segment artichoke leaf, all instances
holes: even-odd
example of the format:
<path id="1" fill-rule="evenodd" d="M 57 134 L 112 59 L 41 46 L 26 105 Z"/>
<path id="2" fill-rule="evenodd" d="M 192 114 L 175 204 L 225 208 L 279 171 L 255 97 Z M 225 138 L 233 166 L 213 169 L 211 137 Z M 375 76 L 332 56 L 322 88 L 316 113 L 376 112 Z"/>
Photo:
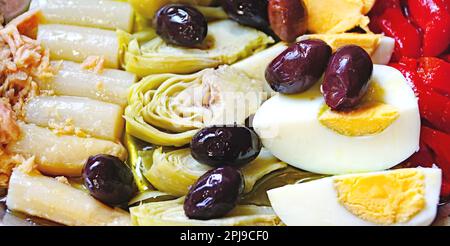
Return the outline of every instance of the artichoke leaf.
<path id="1" fill-rule="evenodd" d="M 147 190 L 142 192 L 141 192 L 129 201 L 128 205 L 143 204 L 143 203 L 154 202 L 164 201 L 176 199 L 177 198 L 173 196 L 163 192 L 152 190 Z"/>
<path id="2" fill-rule="evenodd" d="M 250 78 L 243 73 L 228 66 L 223 66 L 216 69 L 206 69 L 200 72 L 190 75 L 161 74 L 148 76 L 138 83 L 132 86 L 129 95 L 129 104 L 125 111 L 125 117 L 127 121 L 127 133 L 145 141 L 162 146 L 183 146 L 189 143 L 191 139 L 199 129 L 210 125 L 243 124 L 247 117 L 255 113 L 265 99 L 262 82 Z"/>
<path id="3" fill-rule="evenodd" d="M 153 163 L 151 167 L 144 172 L 144 176 L 149 180 L 151 184 L 159 190 L 175 196 L 183 196 L 187 194 L 191 186 L 205 173 L 212 168 L 198 162 L 191 156 L 189 148 L 165 152 L 160 148 L 155 150 L 153 157 Z M 285 168 L 288 165 L 280 161 L 270 154 L 268 150 L 263 149 L 257 159 L 247 165 L 241 169 L 244 179 L 245 188 L 244 192 L 250 192 L 257 181 L 266 175 L 274 171 Z"/>
<path id="4" fill-rule="evenodd" d="M 130 212 L 133 224 L 140 226 L 279 226 L 283 224 L 270 207 L 262 207 L 251 205 L 239 205 L 227 215 L 222 218 L 207 220 L 196 220 L 186 217 L 183 207 L 184 197 L 175 200 L 149 203 L 130 208 Z"/>
<path id="5" fill-rule="evenodd" d="M 212 168 L 210 167 L 199 163 L 191 156 L 189 148 L 182 149 L 164 153 L 161 147 L 155 150 L 153 157 L 153 164 L 148 170 L 144 172 L 145 177 L 149 180 L 151 184 L 159 190 L 176 196 L 183 196 L 187 194 L 190 186 L 196 182 L 198 178 Z"/>
<path id="6" fill-rule="evenodd" d="M 141 45 L 134 39 L 130 40 L 128 49 L 124 55 L 124 67 L 127 71 L 132 72 L 142 77 L 152 74 L 170 73 L 183 74 L 196 72 L 206 68 L 216 67 L 223 64 L 231 64 L 267 47 L 267 46 L 275 41 L 272 38 L 262 32 L 248 27 L 242 26 L 231 20 L 223 20 L 208 23 L 208 35 L 203 46 L 196 48 L 189 48 L 172 45 L 165 43 L 159 36 Z M 215 12 L 209 9 L 203 10 L 206 11 Z M 138 46 L 136 51 L 136 44 Z"/>
<path id="7" fill-rule="evenodd" d="M 254 186 L 252 191 L 244 194 L 238 204 L 249 205 L 266 206 L 270 206 L 270 202 L 267 195 L 267 191 L 269 190 L 287 185 L 307 182 L 326 177 L 325 175 L 316 174 L 308 172 L 289 166 L 289 167 L 282 169 L 277 170 L 269 174 L 258 180 Z"/>

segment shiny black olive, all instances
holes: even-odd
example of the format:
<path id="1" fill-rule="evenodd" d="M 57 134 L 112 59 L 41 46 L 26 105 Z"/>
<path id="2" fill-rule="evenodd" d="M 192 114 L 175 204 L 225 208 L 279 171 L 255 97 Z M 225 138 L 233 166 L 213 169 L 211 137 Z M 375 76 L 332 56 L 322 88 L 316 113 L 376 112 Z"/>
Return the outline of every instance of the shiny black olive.
<path id="1" fill-rule="evenodd" d="M 231 167 L 222 167 L 209 171 L 199 178 L 197 182 L 191 187 L 184 203 L 184 209 L 186 216 L 192 219 L 206 220 L 223 217 L 235 207 L 239 197 L 243 190 L 244 186 L 242 174 L 237 170 Z"/>
<path id="2" fill-rule="evenodd" d="M 214 126 L 202 129 L 194 136 L 191 142 L 191 154 L 198 162 L 215 167 L 227 166 L 240 167 L 254 160 L 260 153 L 262 146 L 260 139 L 254 131 L 246 127 L 240 126 Z"/>
<path id="3" fill-rule="evenodd" d="M 373 70 L 373 64 L 370 56 L 365 50 L 358 46 L 352 45 L 348 45 L 337 50 L 333 55 L 325 72 L 324 79 L 322 86 L 322 91 L 327 105 L 334 110 L 343 110 L 352 108 L 357 105 L 368 90 L 369 83 Z"/>
<path id="4" fill-rule="evenodd" d="M 157 33 L 162 39 L 168 43 L 188 47 L 193 47 L 202 43 L 207 36 L 208 28 L 206 19 L 201 12 L 194 8 L 189 6 L 178 4 L 171 4 L 163 7 L 157 12 L 155 20 L 156 29 Z"/>
<path id="5" fill-rule="evenodd" d="M 292 45 L 284 51 L 270 63 L 265 72 L 265 78 L 273 90 L 285 94 L 291 94 L 300 93 L 306 91 L 320 79 L 325 69 L 331 55 L 332 51 L 331 47 L 321 40 L 310 39 L 298 42 Z"/>
<path id="6" fill-rule="evenodd" d="M 222 0 L 221 4 L 223 8 L 230 18 L 241 24 L 259 29 L 265 31 L 269 30 L 268 9 L 268 0 Z"/>
<path id="7" fill-rule="evenodd" d="M 113 206 L 120 205 L 129 201 L 136 193 L 136 187 L 131 169 L 123 162 L 118 158 L 114 156 L 101 154 L 99 155 L 89 157 L 82 171 L 82 176 L 85 185 L 92 196 L 104 203 Z"/>

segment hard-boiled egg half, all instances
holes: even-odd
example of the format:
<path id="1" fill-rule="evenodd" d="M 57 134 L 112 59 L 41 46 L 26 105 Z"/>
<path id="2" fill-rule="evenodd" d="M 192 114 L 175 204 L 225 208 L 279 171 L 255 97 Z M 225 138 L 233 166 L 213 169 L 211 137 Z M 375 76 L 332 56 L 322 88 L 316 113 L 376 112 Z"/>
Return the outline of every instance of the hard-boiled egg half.
<path id="1" fill-rule="evenodd" d="M 417 98 L 401 73 L 395 69 L 384 65 L 374 65 L 369 91 L 359 106 L 353 110 L 346 112 L 339 112 L 331 111 L 326 105 L 320 90 L 320 82 L 306 92 L 296 95 L 286 95 L 278 94 L 265 102 L 255 115 L 252 126 L 261 138 L 263 144 L 274 156 L 291 165 L 307 171 L 323 174 L 342 174 L 379 171 L 388 169 L 402 162 L 419 149 L 420 119 Z"/>
<path id="2" fill-rule="evenodd" d="M 290 185 L 274 189 L 268 191 L 269 200 L 275 212 L 287 226 L 358 226 L 391 225 L 423 226 L 430 225 L 436 216 L 441 183 L 441 170 L 436 168 L 413 168 L 411 169 L 401 169 L 373 173 L 344 175 L 325 178 L 306 183 Z"/>

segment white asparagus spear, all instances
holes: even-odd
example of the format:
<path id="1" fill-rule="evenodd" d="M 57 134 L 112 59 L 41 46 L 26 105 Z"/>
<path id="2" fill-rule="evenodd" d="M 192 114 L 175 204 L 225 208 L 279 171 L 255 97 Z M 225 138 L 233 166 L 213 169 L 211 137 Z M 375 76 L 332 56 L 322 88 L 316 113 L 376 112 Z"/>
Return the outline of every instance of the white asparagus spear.
<path id="1" fill-rule="evenodd" d="M 100 154 L 109 154 L 120 158 L 124 160 L 127 154 L 125 148 L 119 143 L 92 138 L 83 138 L 75 136 L 65 135 L 60 135 L 48 129 L 31 124 L 26 124 L 19 121 L 19 126 L 21 129 L 21 136 L 20 140 L 7 146 L 8 150 L 13 153 L 21 154 L 26 157 L 35 156 L 39 170 L 47 174 L 53 175 L 76 176 L 80 176 L 84 165 L 89 156 Z"/>
<path id="2" fill-rule="evenodd" d="M 55 24 L 38 25 L 38 33 L 37 38 L 45 48 L 50 49 L 50 55 L 53 60 L 69 60 L 77 62 L 83 62 L 88 56 L 95 56 L 104 57 L 106 67 L 111 68 L 118 68 L 119 64 L 119 42 L 115 31 L 106 30 L 95 28 L 74 26 Z"/>
<path id="3" fill-rule="evenodd" d="M 112 30 L 121 29 L 128 32 L 132 32 L 134 12 L 132 8 L 128 3 L 116 1 L 92 0 L 33 0 L 30 8 L 40 8 L 46 21 L 49 23 L 54 23 L 74 25 L 93 27 L 108 29 Z"/>
<path id="4" fill-rule="evenodd" d="M 37 172 L 25 173 L 17 167 L 13 172 L 10 180 L 6 204 L 8 209 L 57 222 L 65 225 L 76 226 L 127 226 L 131 225 L 130 215 L 126 212 L 118 209 L 111 208 L 99 202 L 88 194 L 69 185 L 60 182 L 53 178 L 42 176 Z"/>
<path id="5" fill-rule="evenodd" d="M 63 61 L 59 67 L 58 73 L 53 78 L 43 81 L 38 81 L 41 90 L 48 90 L 53 92 L 57 95 L 63 95 L 84 97 L 125 106 L 127 102 L 128 90 L 131 85 L 137 80 L 136 75 L 124 71 L 113 69 L 106 69 L 101 73 L 97 73 L 82 68 L 81 64 L 68 61 Z M 60 62 L 52 62 L 53 66 Z"/>
<path id="6" fill-rule="evenodd" d="M 118 141 L 122 134 L 124 123 L 123 116 L 123 109 L 118 105 L 99 101 L 81 97 L 61 96 L 42 96 L 32 98 L 25 106 L 24 118 L 25 122 L 35 124 L 39 126 L 60 129 L 64 128 L 70 133 L 81 131 L 86 134 L 103 139 L 114 141 Z"/>

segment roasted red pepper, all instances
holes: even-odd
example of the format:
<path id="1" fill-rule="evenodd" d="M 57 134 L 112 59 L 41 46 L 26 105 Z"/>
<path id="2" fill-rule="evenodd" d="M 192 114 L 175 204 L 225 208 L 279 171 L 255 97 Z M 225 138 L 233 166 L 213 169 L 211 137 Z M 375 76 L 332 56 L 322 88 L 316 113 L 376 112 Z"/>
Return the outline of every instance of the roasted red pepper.
<path id="1" fill-rule="evenodd" d="M 419 76 L 421 77 L 425 85 L 429 86 L 435 90 L 443 95 L 448 96 L 450 95 L 450 63 L 438 58 L 430 57 L 419 58 L 419 66 L 420 68 L 418 72 Z"/>
<path id="2" fill-rule="evenodd" d="M 411 168 L 420 166 L 425 167 L 432 167 L 435 162 L 433 155 L 431 151 L 423 141 L 422 139 L 420 142 L 420 147 L 419 151 L 414 154 L 406 161 L 400 166 L 403 168 Z"/>
<path id="3" fill-rule="evenodd" d="M 382 15 L 386 9 L 393 8 L 400 8 L 401 6 L 400 0 L 380 0 L 376 1 L 370 12 L 370 15 L 371 17 L 378 16 Z"/>
<path id="4" fill-rule="evenodd" d="M 381 32 L 388 36 L 392 37 L 396 40 L 396 44 L 393 56 L 393 60 L 395 61 L 399 60 L 402 56 L 417 58 L 421 56 L 421 37 L 419 31 L 409 21 L 404 15 L 400 7 L 396 6 L 397 7 L 389 8 L 385 9 L 383 13 L 380 15 L 371 14 L 371 20 L 370 27 L 373 31 L 377 32 Z M 382 2 L 381 0 L 376 2 Z"/>
<path id="5" fill-rule="evenodd" d="M 411 19 L 417 26 L 421 28 L 423 35 L 423 52 L 424 56 L 437 56 L 445 51 L 450 43 L 450 15 L 449 11 L 448 0 L 407 0 L 408 13 Z"/>
<path id="6" fill-rule="evenodd" d="M 448 62 L 450 62 L 450 54 L 445 54 L 440 57 Z"/>
<path id="7" fill-rule="evenodd" d="M 450 133 L 450 98 L 445 96 L 443 93 L 449 89 L 448 70 L 448 63 L 437 58 L 422 58 L 418 60 L 407 58 L 402 58 L 400 62 L 390 65 L 400 70 L 407 79 L 419 98 L 419 106 L 421 117 L 428 121 L 432 126 L 447 133 Z"/>
<path id="8" fill-rule="evenodd" d="M 426 119 L 432 126 L 447 133 L 450 133 L 450 99 L 447 97 L 441 95 L 428 88 L 419 89 L 419 105 L 420 111 L 422 118 Z"/>
<path id="9" fill-rule="evenodd" d="M 427 127 L 422 127 L 421 132 L 421 138 L 427 147 L 434 153 L 436 165 L 438 165 L 442 170 L 443 174 L 443 178 L 441 194 L 442 197 L 450 197 L 450 135 Z"/>

